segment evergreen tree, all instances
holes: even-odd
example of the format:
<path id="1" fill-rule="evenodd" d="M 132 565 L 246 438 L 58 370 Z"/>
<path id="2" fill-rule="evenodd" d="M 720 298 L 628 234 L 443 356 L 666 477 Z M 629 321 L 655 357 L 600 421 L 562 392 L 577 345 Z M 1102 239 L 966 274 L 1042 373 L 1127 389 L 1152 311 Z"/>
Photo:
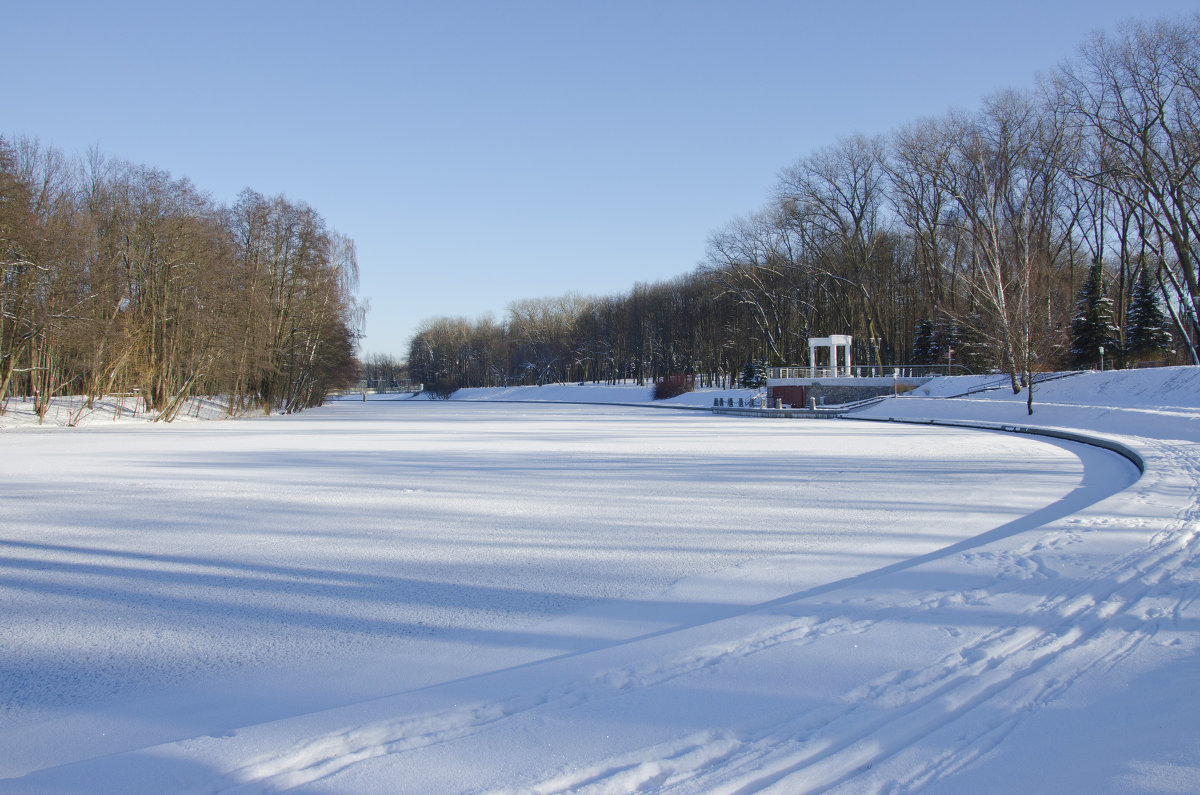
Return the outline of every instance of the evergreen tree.
<path id="1" fill-rule="evenodd" d="M 1076 309 L 1071 325 L 1071 342 L 1070 355 L 1072 364 L 1077 367 L 1095 365 L 1101 356 L 1099 350 L 1102 345 L 1107 353 L 1114 355 L 1118 353 L 1117 330 L 1113 320 L 1113 302 L 1105 295 L 1102 264 L 1097 258 L 1089 269 L 1088 276 L 1076 302 Z"/>
<path id="2" fill-rule="evenodd" d="M 995 346 L 991 344 L 982 330 L 985 328 L 984 321 L 977 312 L 966 316 L 940 323 L 936 338 L 938 342 L 937 354 L 939 363 L 944 362 L 956 368 L 963 368 L 968 372 L 983 373 L 995 368 L 998 364 L 995 355 Z"/>
<path id="3" fill-rule="evenodd" d="M 767 381 L 766 365 L 760 361 L 750 361 L 744 367 L 740 379 L 740 385 L 744 388 L 757 388 L 765 385 Z"/>
<path id="4" fill-rule="evenodd" d="M 1159 303 L 1158 296 L 1151 281 L 1148 267 L 1142 267 L 1133 288 L 1127 313 L 1126 326 L 1126 354 L 1131 358 L 1149 357 L 1171 350 L 1173 341 L 1167 319 Z"/>
<path id="5" fill-rule="evenodd" d="M 933 324 L 928 318 L 924 318 L 918 323 L 912 349 L 912 363 L 919 365 L 930 365 L 935 363 L 933 349 L 934 345 L 933 334 Z"/>
<path id="6" fill-rule="evenodd" d="M 962 356 L 961 347 L 961 333 L 959 325 L 954 319 L 944 315 L 940 315 L 935 322 L 930 352 L 934 364 L 945 364 L 952 367 L 946 374 L 953 375 L 952 368 L 956 361 L 961 366 L 966 364 Z"/>

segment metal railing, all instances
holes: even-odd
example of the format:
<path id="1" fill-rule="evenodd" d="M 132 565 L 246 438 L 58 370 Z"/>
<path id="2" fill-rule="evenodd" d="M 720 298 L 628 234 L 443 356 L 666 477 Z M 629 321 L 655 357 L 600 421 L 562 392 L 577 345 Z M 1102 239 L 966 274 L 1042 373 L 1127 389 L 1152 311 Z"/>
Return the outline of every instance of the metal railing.
<path id="1" fill-rule="evenodd" d="M 993 380 L 976 386 L 962 393 L 944 397 L 964 397 L 988 391 L 994 391 L 1011 388 L 1012 378 L 1008 375 L 1002 375 Z M 1079 375 L 1085 371 L 1053 371 L 1049 372 L 1032 373 L 1032 382 L 1035 386 L 1046 382 Z"/>
<path id="2" fill-rule="evenodd" d="M 772 380 L 791 379 L 848 378 L 917 378 L 956 374 L 971 374 L 970 370 L 960 365 L 923 365 L 900 364 L 883 366 L 875 365 L 853 365 L 849 367 L 841 366 L 835 369 L 828 367 L 807 367 L 795 366 L 767 368 L 767 377 Z"/>

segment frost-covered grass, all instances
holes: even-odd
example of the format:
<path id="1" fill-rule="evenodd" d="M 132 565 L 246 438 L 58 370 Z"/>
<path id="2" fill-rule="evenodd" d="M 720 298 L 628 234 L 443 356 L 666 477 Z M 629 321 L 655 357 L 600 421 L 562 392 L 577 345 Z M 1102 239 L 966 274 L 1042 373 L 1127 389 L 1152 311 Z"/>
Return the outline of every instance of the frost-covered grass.
<path id="1" fill-rule="evenodd" d="M 1078 375 L 1039 387 L 1031 419 L 1021 397 L 998 391 L 947 401 L 965 382 L 950 378 L 859 413 L 865 418 L 939 418 L 1064 426 L 1117 438 L 1146 458 L 1146 475 L 1112 452 L 1067 442 L 986 431 L 888 423 L 751 419 L 611 405 L 650 402 L 628 388 L 563 386 L 458 394 L 452 402 L 349 398 L 301 415 L 167 426 L 95 417 L 84 429 L 8 429 L 0 438 L 8 466 L 0 500 L 0 792 L 307 791 L 724 792 L 780 791 L 1189 791 L 1200 777 L 1198 577 L 1200 369 Z M 695 392 L 676 400 L 699 407 L 731 392 Z M 535 405 L 494 401 L 533 399 L 610 405 Z"/>

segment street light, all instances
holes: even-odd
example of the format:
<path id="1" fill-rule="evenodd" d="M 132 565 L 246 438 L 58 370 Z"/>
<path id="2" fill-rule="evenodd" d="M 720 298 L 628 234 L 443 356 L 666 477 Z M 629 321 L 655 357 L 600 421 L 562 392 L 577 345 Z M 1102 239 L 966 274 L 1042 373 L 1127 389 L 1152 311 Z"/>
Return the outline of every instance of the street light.
<path id="1" fill-rule="evenodd" d="M 1104 363 L 1104 358 L 1105 348 L 1104 344 L 1099 346 L 1100 362 L 1100 371 L 1103 372 L 1105 368 Z"/>

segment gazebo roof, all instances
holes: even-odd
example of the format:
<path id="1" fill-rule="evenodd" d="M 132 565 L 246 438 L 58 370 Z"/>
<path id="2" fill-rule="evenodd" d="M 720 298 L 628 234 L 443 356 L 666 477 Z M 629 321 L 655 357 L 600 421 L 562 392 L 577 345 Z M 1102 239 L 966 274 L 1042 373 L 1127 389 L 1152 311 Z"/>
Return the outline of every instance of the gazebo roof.
<path id="1" fill-rule="evenodd" d="M 832 335 L 828 337 L 809 337 L 808 344 L 810 348 L 819 347 L 848 346 L 852 344 L 852 335 Z"/>

